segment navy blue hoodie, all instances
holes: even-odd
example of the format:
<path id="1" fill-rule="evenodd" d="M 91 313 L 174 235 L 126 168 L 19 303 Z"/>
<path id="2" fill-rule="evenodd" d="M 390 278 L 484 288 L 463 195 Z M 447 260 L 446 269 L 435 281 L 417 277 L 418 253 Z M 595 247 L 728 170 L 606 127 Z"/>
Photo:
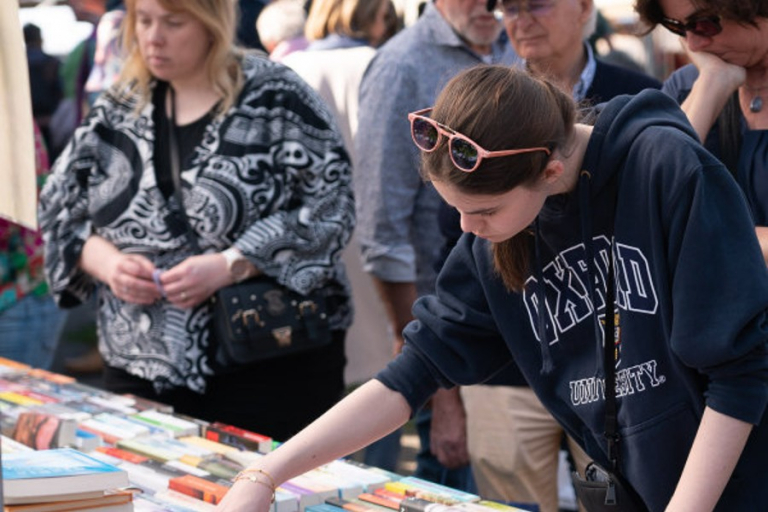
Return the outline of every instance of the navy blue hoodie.
<path id="1" fill-rule="evenodd" d="M 438 277 L 435 295 L 424 297 L 413 306 L 416 319 L 405 330 L 404 352 L 376 377 L 387 386 L 403 394 L 415 410 L 440 386 L 469 385 L 486 381 L 514 359 L 539 398 L 572 437 L 601 465 L 609 467 L 603 435 L 604 415 L 602 356 L 592 313 L 604 318 L 607 262 L 612 239 L 615 270 L 618 344 L 616 371 L 621 470 L 652 511 L 663 511 L 674 492 L 705 407 L 756 425 L 717 510 L 762 510 L 768 503 L 768 425 L 765 412 L 768 401 L 768 274 L 744 197 L 727 170 L 697 142 L 696 135 L 674 101 L 658 91 L 645 91 L 634 97 L 621 96 L 607 103 L 598 117 L 582 164 L 591 174 L 588 211 L 580 211 L 578 190 L 548 199 L 538 217 L 539 253 L 523 294 L 508 292 L 494 270 L 487 241 L 464 234 Z M 580 216 L 589 215 L 592 221 L 596 306 L 590 299 Z M 538 340 L 538 314 L 545 308 L 546 345 Z M 543 277 L 547 308 L 539 306 L 537 273 Z M 544 357 L 552 358 L 552 371 L 544 371 Z"/>

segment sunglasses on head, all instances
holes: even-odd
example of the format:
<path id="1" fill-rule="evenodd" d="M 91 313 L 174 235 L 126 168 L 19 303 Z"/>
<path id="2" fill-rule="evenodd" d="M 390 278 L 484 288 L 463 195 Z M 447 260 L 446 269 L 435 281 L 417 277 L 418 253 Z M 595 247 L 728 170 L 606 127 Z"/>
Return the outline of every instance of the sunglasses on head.
<path id="1" fill-rule="evenodd" d="M 722 31 L 722 27 L 720 23 L 721 19 L 718 15 L 710 15 L 708 16 L 695 16 L 690 18 L 683 22 L 670 18 L 662 18 L 660 24 L 670 31 L 679 36 L 684 37 L 688 31 L 702 37 L 712 37 L 718 34 Z"/>
<path id="2" fill-rule="evenodd" d="M 494 158 L 532 152 L 543 151 L 548 155 L 552 152 L 547 147 L 540 147 L 495 151 L 488 151 L 469 138 L 442 124 L 426 116 L 433 108 L 428 108 L 408 114 L 411 127 L 411 134 L 414 142 L 419 149 L 425 152 L 431 152 L 435 150 L 440 142 L 442 136 L 448 137 L 448 147 L 451 160 L 458 169 L 468 173 L 476 170 L 484 158 Z"/>
<path id="3" fill-rule="evenodd" d="M 555 5 L 556 0 L 501 0 L 497 6 L 497 10 L 509 19 L 515 19 L 519 17 L 522 12 L 526 12 L 532 16 L 543 16 L 549 13 Z"/>

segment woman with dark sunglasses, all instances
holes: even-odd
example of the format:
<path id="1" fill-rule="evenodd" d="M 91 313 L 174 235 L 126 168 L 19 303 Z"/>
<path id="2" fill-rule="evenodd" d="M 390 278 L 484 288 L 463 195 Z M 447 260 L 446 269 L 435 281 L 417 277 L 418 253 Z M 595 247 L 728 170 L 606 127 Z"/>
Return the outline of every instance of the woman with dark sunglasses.
<path id="1" fill-rule="evenodd" d="M 673 73 L 665 83 L 663 89 L 680 103 L 706 147 L 722 160 L 734 175 L 747 196 L 755 221 L 764 256 L 768 263 L 768 2 L 760 0 L 637 0 L 636 8 L 642 19 L 652 26 L 660 24 L 682 38 L 683 46 L 693 63 Z"/>
<path id="2" fill-rule="evenodd" d="M 768 501 L 768 422 L 766 418 L 768 362 L 768 276 L 743 195 L 723 165 L 702 147 L 683 113 L 667 95 L 652 90 L 613 99 L 600 108 L 593 127 L 577 122 L 574 101 L 554 86 L 521 71 L 499 66 L 480 66 L 460 73 L 444 88 L 426 121 L 413 128 L 422 154 L 423 175 L 461 215 L 464 234 L 442 268 L 434 295 L 420 298 L 413 307 L 416 319 L 404 330 L 405 349 L 376 379 L 362 386 L 308 428 L 253 465 L 228 493 L 220 510 L 268 510 L 271 489 L 285 479 L 357 449 L 399 426 L 438 388 L 484 382 L 514 361 L 545 406 L 596 462 L 623 474 L 649 511 L 762 511 Z M 615 452 L 609 452 L 605 436 L 605 377 L 615 375 L 618 429 Z M 461 155 L 452 154 L 458 140 L 471 141 Z M 518 151 L 507 156 L 480 152 Z M 603 331 L 611 335 L 605 352 Z M 412 122 L 423 121 L 424 113 L 412 117 Z"/>

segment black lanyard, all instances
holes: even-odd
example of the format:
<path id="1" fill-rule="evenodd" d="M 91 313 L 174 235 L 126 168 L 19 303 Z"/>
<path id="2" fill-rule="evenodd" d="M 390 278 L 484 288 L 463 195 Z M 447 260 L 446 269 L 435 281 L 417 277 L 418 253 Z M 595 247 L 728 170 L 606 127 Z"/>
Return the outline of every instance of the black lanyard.
<path id="1" fill-rule="evenodd" d="M 610 225 L 607 274 L 605 300 L 605 325 L 601 332 L 597 312 L 595 271 L 592 223 L 590 203 L 591 173 L 586 170 L 582 170 L 579 177 L 580 212 L 582 235 L 585 246 L 585 253 L 588 280 L 587 289 L 593 305 L 596 339 L 602 341 L 602 352 L 598 349 L 598 359 L 602 355 L 604 380 L 605 410 L 604 435 L 607 443 L 609 460 L 613 471 L 619 474 L 619 440 L 615 380 L 616 353 L 615 318 L 616 313 L 613 250 L 613 218 Z M 615 194 L 614 197 L 614 207 L 611 211 L 615 214 Z"/>

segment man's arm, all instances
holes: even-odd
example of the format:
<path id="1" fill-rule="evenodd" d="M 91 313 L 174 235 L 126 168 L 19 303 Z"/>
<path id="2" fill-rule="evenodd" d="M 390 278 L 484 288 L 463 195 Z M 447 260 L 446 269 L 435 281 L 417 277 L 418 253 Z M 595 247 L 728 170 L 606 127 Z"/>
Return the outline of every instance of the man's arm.
<path id="1" fill-rule="evenodd" d="M 431 400 L 432 408 L 432 417 L 430 433 L 430 450 L 442 465 L 450 469 L 459 468 L 470 463 L 467 440 L 466 415 L 460 393 L 459 386 L 449 389 L 439 389 L 433 396 Z"/>
<path id="2" fill-rule="evenodd" d="M 373 281 L 385 307 L 389 323 L 392 329 L 393 341 L 393 356 L 397 355 L 402 350 L 403 342 L 402 332 L 405 327 L 413 318 L 411 310 L 413 304 L 417 297 L 416 285 L 412 282 L 398 283 L 384 281 L 372 275 Z"/>
<path id="3" fill-rule="evenodd" d="M 355 140 L 355 185 L 357 216 L 357 236 L 360 244 L 364 270 L 371 275 L 379 296 L 383 301 L 394 340 L 393 353 L 398 354 L 402 346 L 402 330 L 412 319 L 411 308 L 417 296 L 416 285 L 416 250 L 413 245 L 416 203 L 423 184 L 418 169 L 418 153 L 410 138 L 407 114 L 418 100 L 415 84 L 407 69 L 399 69 L 383 55 L 376 55 L 361 82 L 358 131 Z"/>

